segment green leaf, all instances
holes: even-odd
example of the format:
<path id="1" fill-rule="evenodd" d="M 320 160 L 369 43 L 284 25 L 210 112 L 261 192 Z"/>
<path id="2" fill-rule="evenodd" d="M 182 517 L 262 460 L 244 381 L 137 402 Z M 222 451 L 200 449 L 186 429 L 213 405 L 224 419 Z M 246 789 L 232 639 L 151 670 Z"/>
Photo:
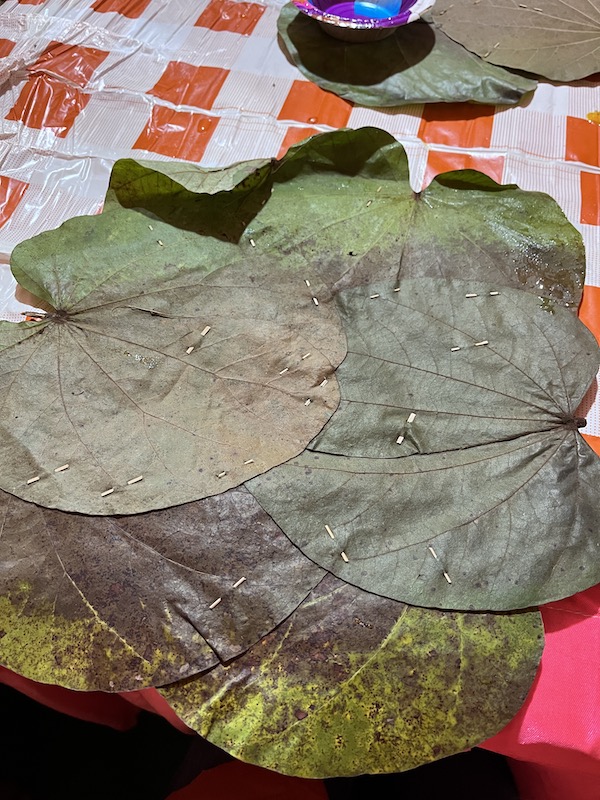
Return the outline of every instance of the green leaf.
<path id="1" fill-rule="evenodd" d="M 270 190 L 271 161 L 263 159 L 234 164 L 224 169 L 207 170 L 193 164 L 177 162 L 137 161 L 129 158 L 116 161 L 111 174 L 108 200 L 115 198 L 124 206 L 130 208 L 143 208 L 176 227 L 223 239 L 237 241 L 249 221 L 257 212 L 268 197 Z M 206 195 L 216 195 L 207 202 Z"/>
<path id="2" fill-rule="evenodd" d="M 401 145 L 381 130 L 367 128 L 356 131 L 338 131 L 317 136 L 291 150 L 274 171 L 273 193 L 269 201 L 248 226 L 247 235 L 252 236 L 261 252 L 278 252 L 290 263 L 315 265 L 323 279 L 334 291 L 383 280 L 425 276 L 489 281 L 499 286 L 522 288 L 572 308 L 575 313 L 581 299 L 585 269 L 585 251 L 580 233 L 570 224 L 554 200 L 544 194 L 522 190 L 513 185 L 502 186 L 476 171 L 453 172 L 438 176 L 421 194 L 411 191 L 406 155 Z"/>
<path id="3" fill-rule="evenodd" d="M 292 612 L 324 574 L 295 548 L 246 491 L 238 489 L 205 500 L 172 508 L 128 517 L 89 517 L 44 509 L 0 491 L 0 516 L 2 520 L 0 590 L 0 663 L 33 680 L 80 690 L 125 691 L 172 682 L 239 655 Z"/>
<path id="4" fill-rule="evenodd" d="M 415 103 L 448 102 L 466 101 L 493 104 L 516 104 L 525 93 L 535 90 L 536 82 L 486 63 L 454 42 L 441 31 L 421 21 L 397 28 L 393 35 L 381 41 L 369 43 L 349 43 L 333 39 L 324 32 L 315 21 L 298 12 L 292 3 L 282 9 L 278 22 L 279 34 L 292 61 L 305 76 L 322 88 L 363 106 L 392 107 Z"/>
<path id="5" fill-rule="evenodd" d="M 501 4 L 488 0 L 475 4 L 470 0 L 439 0 L 431 12 L 434 22 L 446 35 L 491 63 L 525 71 L 557 81 L 571 81 L 586 77 L 600 70 L 600 8 L 587 0 L 577 0 L 567 3 L 562 0 L 545 0 L 536 7 L 515 2 Z"/>
<path id="6" fill-rule="evenodd" d="M 585 253 L 581 236 L 565 217 L 556 202 L 545 194 L 520 190 L 514 185 L 503 186 L 475 171 L 450 172 L 437 177 L 425 191 L 416 194 L 410 187 L 408 165 L 403 147 L 390 135 L 374 127 L 356 131 L 344 130 L 319 135 L 290 149 L 282 160 L 260 170 L 271 170 L 255 186 L 236 184 L 246 205 L 244 242 L 252 238 L 258 251 L 285 261 L 286 268 L 306 269 L 306 263 L 317 269 L 328 289 L 318 297 L 326 302 L 330 292 L 374 281 L 423 275 L 492 280 L 498 284 L 525 288 L 576 310 L 581 298 L 585 268 Z M 149 161 L 139 168 L 134 161 L 117 162 L 113 184 L 123 205 L 143 206 L 162 218 L 168 218 L 171 191 L 178 214 L 194 229 L 218 228 L 228 193 L 194 195 L 195 188 L 205 191 L 203 171 L 191 165 L 173 165 L 169 172 L 176 180 L 157 174 L 155 191 Z M 123 172 L 141 176 L 124 188 Z M 234 167 L 233 176 L 245 174 L 240 164 Z M 223 182 L 237 179 L 226 172 Z M 265 191 L 273 191 L 265 203 Z"/>
<path id="7" fill-rule="evenodd" d="M 288 620 L 233 664 L 218 667 L 204 675 L 159 690 L 184 722 L 237 758 L 284 773 L 308 777 L 330 777 L 406 770 L 476 745 L 502 728 L 516 714 L 531 684 L 541 652 L 543 635 L 538 612 L 507 615 L 456 614 L 410 607 L 365 593 L 328 576 Z"/>
<path id="8" fill-rule="evenodd" d="M 551 314 L 531 294 L 506 288 L 496 295 L 496 285 L 427 279 L 404 280 L 397 292 L 389 284 L 342 292 L 337 299 L 348 337 L 348 356 L 337 372 L 343 399 L 339 411 L 302 456 L 248 483 L 251 492 L 291 539 L 315 562 L 352 584 L 411 604 L 452 609 L 514 609 L 540 604 L 574 593 L 600 581 L 597 527 L 600 479 L 600 462 L 577 432 L 576 410 L 598 370 L 599 350 L 592 334 L 571 314 L 557 306 Z"/>
<path id="9" fill-rule="evenodd" d="M 312 293 L 320 290 L 319 276 L 304 263 L 299 270 L 255 249 L 247 239 L 238 246 L 180 230 L 115 204 L 100 216 L 78 218 L 18 246 L 13 253 L 13 271 L 19 283 L 57 309 L 38 324 L 0 323 L 0 363 L 2 416 L 0 442 L 0 488 L 47 507 L 93 514 L 138 513 L 218 494 L 302 451 L 336 409 L 339 395 L 333 371 L 345 355 L 345 339 L 337 313 L 324 302 L 315 306 Z M 56 474 L 55 468 L 69 462 L 70 470 Z M 128 482 L 141 474 L 144 479 L 132 485 Z"/>

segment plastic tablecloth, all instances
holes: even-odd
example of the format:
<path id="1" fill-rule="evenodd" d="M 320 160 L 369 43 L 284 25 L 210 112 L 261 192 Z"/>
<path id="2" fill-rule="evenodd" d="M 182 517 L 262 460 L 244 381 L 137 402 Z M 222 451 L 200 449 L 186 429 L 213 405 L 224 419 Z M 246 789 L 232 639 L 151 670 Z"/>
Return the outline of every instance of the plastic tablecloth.
<path id="1" fill-rule="evenodd" d="M 600 108 L 597 76 L 568 85 L 541 83 L 534 95 L 514 108 L 461 104 L 408 105 L 398 109 L 366 109 L 327 93 L 306 80 L 282 53 L 277 42 L 276 22 L 282 2 L 237 2 L 233 0 L 6 0 L 0 8 L 0 317 L 17 321 L 25 308 L 14 299 L 14 283 L 7 264 L 14 245 L 71 217 L 99 212 L 114 159 L 130 156 L 162 160 L 181 159 L 216 168 L 243 159 L 280 156 L 291 145 L 313 133 L 343 127 L 378 126 L 402 141 L 408 153 L 413 188 L 420 191 L 438 172 L 469 167 L 478 169 L 500 182 L 549 193 L 584 237 L 587 255 L 587 279 L 580 317 L 600 337 L 600 127 L 592 121 Z M 599 800 L 600 790 L 600 586 L 542 609 L 547 642 L 537 679 L 522 710 L 507 727 L 483 746 L 509 756 L 523 800 Z M 0 679 L 43 702 L 81 717 L 126 729 L 133 721 L 132 704 L 161 713 L 182 730 L 188 730 L 154 689 L 123 695 L 81 694 L 33 683 L 0 668 Z M 584 402 L 588 423 L 583 433 L 600 454 L 600 407 L 593 388 Z"/>

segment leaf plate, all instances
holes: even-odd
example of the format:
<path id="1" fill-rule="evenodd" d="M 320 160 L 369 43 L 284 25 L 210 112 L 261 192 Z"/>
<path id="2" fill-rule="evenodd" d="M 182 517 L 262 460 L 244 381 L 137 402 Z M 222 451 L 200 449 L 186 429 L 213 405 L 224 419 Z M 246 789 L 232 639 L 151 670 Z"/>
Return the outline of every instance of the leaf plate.
<path id="1" fill-rule="evenodd" d="M 59 228 L 20 244 L 13 253 L 12 268 L 19 283 L 56 309 L 39 322 L 17 324 L 0 321 L 0 394 L 3 412 L 0 428 L 0 487 L 7 491 L 47 507 L 90 514 L 138 513 L 218 494 L 301 451 L 332 414 L 340 398 L 333 372 L 345 355 L 345 337 L 336 311 L 312 298 L 321 286 L 317 275 L 304 263 L 301 272 L 267 254 L 259 253 L 246 240 L 240 245 L 180 230 L 159 220 L 112 204 L 102 216 L 71 219 Z M 55 470 L 67 462 L 71 468 L 58 474 Z"/>
<path id="2" fill-rule="evenodd" d="M 283 7 L 278 20 L 278 30 L 286 52 L 303 75 L 322 88 L 348 100 L 369 107 L 396 107 L 408 104 L 442 102 L 472 102 L 502 105 L 517 104 L 526 93 L 534 91 L 537 85 L 535 81 L 487 63 L 450 39 L 441 31 L 422 21 L 398 27 L 392 35 L 383 40 L 370 43 L 348 43 L 331 38 L 314 21 L 299 13 L 292 3 Z"/>
<path id="3" fill-rule="evenodd" d="M 159 690 L 176 712 L 190 726 L 235 757 L 279 772 L 306 777 L 330 777 L 406 770 L 476 745 L 502 728 L 519 709 L 534 678 L 544 639 L 539 612 L 506 615 L 460 614 L 411 607 L 372 595 L 328 575 L 285 623 L 234 662 Z"/>
<path id="4" fill-rule="evenodd" d="M 498 293 L 493 285 L 426 279 L 406 279 L 396 291 L 388 284 L 346 291 L 336 298 L 348 335 L 348 356 L 338 371 L 342 395 L 341 408 L 301 456 L 247 483 L 252 493 L 291 539 L 314 561 L 350 583 L 397 600 L 437 608 L 498 610 L 528 607 L 570 595 L 600 581 L 598 510 L 600 499 L 600 461 L 578 433 L 576 410 L 598 370 L 599 350 L 593 335 L 565 309 L 544 310 L 531 294 L 507 288 Z"/>
<path id="5" fill-rule="evenodd" d="M 234 489 L 217 496 L 173 508 L 125 517 L 89 517 L 41 508 L 0 491 L 0 663 L 32 680 L 79 690 L 125 691 L 172 682 L 237 656 L 285 619 L 320 580 L 324 572 L 299 552 L 244 489 Z"/>

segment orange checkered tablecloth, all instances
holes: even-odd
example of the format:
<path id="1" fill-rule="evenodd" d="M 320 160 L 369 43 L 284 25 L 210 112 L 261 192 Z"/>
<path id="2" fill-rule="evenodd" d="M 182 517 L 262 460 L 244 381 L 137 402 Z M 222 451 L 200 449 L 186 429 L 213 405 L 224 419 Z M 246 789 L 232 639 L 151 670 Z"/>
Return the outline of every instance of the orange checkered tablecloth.
<path id="1" fill-rule="evenodd" d="M 588 114 L 600 111 L 600 93 L 596 79 L 560 86 L 542 83 L 531 98 L 515 108 L 460 104 L 411 105 L 398 109 L 370 109 L 356 106 L 311 84 L 288 61 L 277 44 L 276 20 L 284 0 L 267 0 L 263 3 L 228 0 L 6 0 L 0 11 L 0 317 L 16 320 L 24 308 L 14 298 L 14 283 L 7 264 L 14 245 L 73 216 L 95 213 L 100 209 L 113 162 L 118 158 L 183 159 L 214 168 L 245 159 L 280 156 L 292 144 L 313 133 L 341 127 L 378 126 L 404 143 L 410 160 L 412 188 L 419 191 L 437 172 L 468 167 L 483 171 L 497 181 L 551 194 L 583 236 L 587 252 L 586 290 L 580 316 L 600 338 L 600 126 L 588 120 Z M 600 405 L 591 395 L 586 434 L 600 454 Z"/>

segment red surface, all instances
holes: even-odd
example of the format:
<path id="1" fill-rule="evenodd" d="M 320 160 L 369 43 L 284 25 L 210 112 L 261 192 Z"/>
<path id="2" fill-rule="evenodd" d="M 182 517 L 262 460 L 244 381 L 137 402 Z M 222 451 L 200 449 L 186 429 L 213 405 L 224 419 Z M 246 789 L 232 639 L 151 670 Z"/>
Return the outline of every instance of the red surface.
<path id="1" fill-rule="evenodd" d="M 584 224 L 596 225 L 600 225 L 600 174 L 587 172 L 582 170 L 580 174 L 581 202 L 581 209 L 580 222 Z"/>
<path id="2" fill-rule="evenodd" d="M 348 122 L 352 108 L 349 102 L 332 94 L 309 82 L 296 80 L 292 86 L 278 116 L 278 120 L 294 120 L 312 125 L 319 124 L 335 127 L 345 127 Z"/>
<path id="3" fill-rule="evenodd" d="M 57 137 L 62 138 L 66 137 L 78 116 L 91 98 L 76 88 L 42 74 L 38 74 L 29 79 L 23 87 L 15 104 L 8 113 L 5 118 L 9 120 L 22 122 L 26 127 L 37 129 L 51 129 Z"/>
<path id="4" fill-rule="evenodd" d="M 154 689 L 145 689 L 120 695 L 126 700 L 137 708 L 154 713 L 159 714 L 178 730 L 183 733 L 192 734 L 194 733 L 175 713 L 164 698 Z"/>
<path id="5" fill-rule="evenodd" d="M 212 0 L 195 23 L 196 26 L 208 28 L 217 31 L 225 31 L 245 35 L 249 35 L 253 32 L 265 9 L 261 4 L 238 2 L 234 0 Z"/>
<path id="6" fill-rule="evenodd" d="M 327 800 L 328 795 L 321 781 L 289 777 L 257 767 L 239 762 L 231 762 L 202 773 L 190 785 L 170 795 L 168 800 L 232 800 L 237 797 L 241 800 Z"/>
<path id="7" fill-rule="evenodd" d="M 546 634 L 546 645 L 536 680 L 522 709 L 503 731 L 485 743 L 486 748 L 518 760 L 513 768 L 521 793 L 521 800 L 597 800 L 600 795 L 600 715 L 598 711 L 600 692 L 598 665 L 600 661 L 600 585 L 567 599 L 547 605 L 541 608 Z"/>
<path id="8" fill-rule="evenodd" d="M 87 85 L 93 73 L 109 54 L 109 51 L 78 45 L 67 45 L 53 40 L 31 67 L 29 71 L 43 70 L 64 78 L 83 88 Z"/>
<path id="9" fill-rule="evenodd" d="M 0 228 L 5 224 L 21 201 L 29 184 L 25 182 L 9 177 L 0 175 Z"/>
<path id="10" fill-rule="evenodd" d="M 153 0 L 98 0 L 91 6 L 94 10 L 101 13 L 112 12 L 118 13 L 129 18 L 139 18 L 150 4 Z"/>
<path id="11" fill-rule="evenodd" d="M 0 666 L 0 683 L 8 685 L 34 700 L 43 704 L 57 711 L 68 714 L 78 719 L 108 726 L 118 730 L 126 730 L 130 728 L 137 722 L 138 710 L 119 694 L 105 694 L 101 692 L 77 692 L 59 687 L 40 683 L 24 678 Z"/>
<path id="12" fill-rule="evenodd" d="M 0 41 L 0 58 L 3 58 L 9 55 L 15 46 L 15 42 L 11 40 L 2 38 Z"/>
<path id="13" fill-rule="evenodd" d="M 491 140 L 495 108 L 491 106 L 471 104 L 440 104 L 425 104 L 419 130 L 418 135 L 424 142 L 448 145 L 454 147 L 470 149 L 477 148 L 489 148 Z"/>
<path id="14" fill-rule="evenodd" d="M 426 169 L 422 186 L 427 186 L 436 175 L 449 171 L 470 169 L 479 171 L 489 176 L 498 183 L 502 183 L 502 178 L 505 160 L 504 156 L 490 156 L 486 154 L 478 155 L 473 155 L 469 153 L 430 150 L 428 154 Z"/>
<path id="15" fill-rule="evenodd" d="M 289 127 L 287 130 L 277 156 L 278 160 L 285 155 L 289 148 L 303 140 L 318 133 L 317 128 L 307 127 Z"/>
<path id="16" fill-rule="evenodd" d="M 198 108 L 210 109 L 229 73 L 226 69 L 202 66 L 198 67 L 184 62 L 177 62 L 173 61 L 168 64 L 165 71 L 157 83 L 148 93 L 177 105 L 183 105 L 194 106 Z"/>
<path id="17" fill-rule="evenodd" d="M 218 123 L 218 119 L 195 113 L 184 111 L 176 111 L 164 106 L 157 106 L 153 109 L 151 118 L 133 146 L 136 149 L 142 149 L 168 156 L 199 162 Z"/>
<path id="18" fill-rule="evenodd" d="M 577 118 L 568 116 L 566 122 L 566 146 L 565 159 L 568 161 L 576 161 L 596 166 L 600 165 L 599 155 L 600 139 L 600 126 L 585 119 Z"/>

